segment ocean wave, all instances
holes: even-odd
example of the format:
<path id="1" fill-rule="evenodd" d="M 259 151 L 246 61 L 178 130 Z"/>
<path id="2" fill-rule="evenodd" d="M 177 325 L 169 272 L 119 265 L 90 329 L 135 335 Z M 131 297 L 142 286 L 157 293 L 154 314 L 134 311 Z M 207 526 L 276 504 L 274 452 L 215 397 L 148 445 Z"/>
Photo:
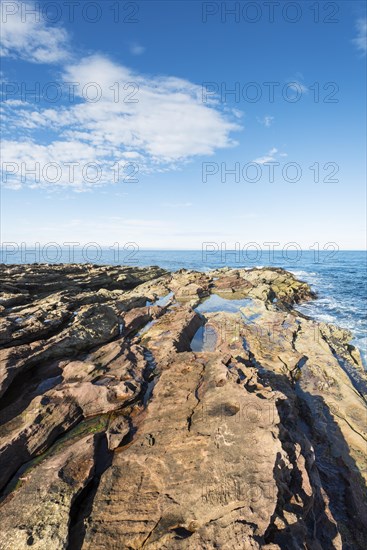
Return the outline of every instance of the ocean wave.
<path id="1" fill-rule="evenodd" d="M 318 276 L 318 274 L 314 272 L 309 272 L 301 270 L 295 270 L 289 269 L 288 271 L 298 277 L 313 277 Z"/>

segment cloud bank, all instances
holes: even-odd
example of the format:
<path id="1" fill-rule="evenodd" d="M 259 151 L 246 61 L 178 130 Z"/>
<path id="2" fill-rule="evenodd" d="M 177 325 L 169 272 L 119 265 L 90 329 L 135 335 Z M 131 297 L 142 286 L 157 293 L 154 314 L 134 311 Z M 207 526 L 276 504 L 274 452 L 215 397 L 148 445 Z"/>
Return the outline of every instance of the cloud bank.
<path id="1" fill-rule="evenodd" d="M 116 183 L 134 173 L 146 173 L 176 169 L 195 157 L 213 155 L 217 149 L 230 147 L 236 144 L 231 133 L 241 129 L 236 114 L 224 109 L 218 104 L 203 104 L 201 86 L 173 76 L 153 76 L 141 74 L 101 54 L 90 55 L 76 59 L 69 56 L 69 41 L 65 29 L 47 26 L 43 20 L 36 22 L 29 18 L 23 22 L 20 12 L 6 18 L 3 28 L 2 55 L 18 57 L 33 63 L 58 63 L 61 77 L 57 85 L 60 101 L 50 101 L 42 92 L 37 101 L 26 101 L 22 98 L 9 97 L 4 98 L 2 115 L 5 129 L 2 148 L 3 170 L 2 182 L 9 187 L 18 188 L 26 186 L 39 187 L 67 186 L 80 191 L 98 185 Z"/>

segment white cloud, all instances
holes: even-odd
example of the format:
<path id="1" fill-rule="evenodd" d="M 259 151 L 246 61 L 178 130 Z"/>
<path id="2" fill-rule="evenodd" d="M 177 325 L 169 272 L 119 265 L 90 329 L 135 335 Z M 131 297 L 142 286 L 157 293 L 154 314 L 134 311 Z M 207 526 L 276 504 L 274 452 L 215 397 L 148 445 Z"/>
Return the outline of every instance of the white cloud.
<path id="1" fill-rule="evenodd" d="M 79 82 L 75 90 L 76 99 L 72 104 L 44 109 L 35 105 L 30 109 L 8 103 L 6 123 L 9 138 L 4 142 L 3 161 L 8 162 L 26 162 L 32 167 L 36 161 L 42 166 L 53 161 L 62 165 L 66 162 L 78 162 L 82 166 L 75 170 L 77 177 L 71 183 L 68 169 L 64 170 L 61 179 L 53 184 L 74 186 L 80 189 L 84 186 L 82 168 L 86 162 L 98 162 L 103 170 L 103 177 L 95 185 L 110 183 L 116 180 L 112 167 L 117 162 L 137 162 L 140 173 L 172 169 L 196 156 L 211 155 L 218 149 L 235 145 L 230 132 L 241 129 L 235 118 L 213 106 L 206 105 L 201 102 L 201 87 L 188 81 L 171 77 L 145 77 L 100 55 L 95 55 L 65 67 L 63 74 L 63 82 Z M 43 133 L 46 141 L 51 131 L 58 136 L 47 145 L 41 145 Z M 7 182 L 19 183 L 19 174 L 14 174 Z M 38 185 L 50 185 L 50 181 L 41 178 Z M 22 136 L 22 141 L 14 140 L 17 132 Z M 98 102 L 88 101 L 96 96 L 100 96 Z M 87 188 L 93 184 L 87 182 Z"/>
<path id="2" fill-rule="evenodd" d="M 308 93 L 309 91 L 308 87 L 301 82 L 296 80 L 293 80 L 286 83 L 290 86 L 288 87 L 294 90 L 294 94 L 295 96 L 301 93 Z"/>
<path id="3" fill-rule="evenodd" d="M 367 21 L 364 19 L 358 19 L 356 23 L 357 35 L 353 40 L 353 42 L 357 48 L 359 50 L 363 53 L 361 54 L 366 54 L 367 48 Z"/>
<path id="4" fill-rule="evenodd" d="M 231 111 L 234 116 L 239 119 L 243 118 L 244 116 L 244 112 L 234 108 L 232 108 Z"/>
<path id="5" fill-rule="evenodd" d="M 19 57 L 28 61 L 36 63 L 54 63 L 62 61 L 68 56 L 67 48 L 68 34 L 63 28 L 47 25 L 40 11 L 38 3 L 15 0 L 11 2 L 1 4 L 2 29 L 0 43 L 0 52 L 2 56 Z M 12 13 L 6 11 L 5 7 L 11 3 Z"/>
<path id="6" fill-rule="evenodd" d="M 127 159 L 134 160 L 142 159 L 143 158 L 141 154 L 135 151 L 129 151 L 122 153 L 122 155 L 121 156 Z"/>
<path id="7" fill-rule="evenodd" d="M 264 164 L 270 162 L 274 162 L 275 160 L 275 158 L 271 156 L 267 155 L 260 157 L 253 160 L 252 162 L 259 164 Z"/>
<path id="8" fill-rule="evenodd" d="M 275 162 L 277 161 L 276 157 L 278 153 L 278 149 L 274 147 L 273 146 L 264 156 L 254 159 L 252 162 L 259 164 L 264 164 L 270 162 Z M 286 154 L 288 153 L 279 153 L 279 156 L 283 157 L 288 155 Z"/>
<path id="9" fill-rule="evenodd" d="M 31 107 L 31 104 L 28 102 L 22 100 L 18 100 L 12 99 L 14 100 L 8 99 L 2 102 L 2 103 L 4 107 L 25 107 L 23 108 Z"/>
<path id="10" fill-rule="evenodd" d="M 113 163 L 105 159 L 106 149 L 97 150 L 91 145 L 77 141 L 55 141 L 47 145 L 41 145 L 30 139 L 20 141 L 10 140 L 3 140 L 1 148 L 3 173 L 2 180 L 5 186 L 15 188 L 25 185 L 32 188 L 41 187 L 53 187 L 59 185 L 68 185 L 78 191 L 86 190 L 96 185 L 114 181 L 115 172 L 112 167 Z M 99 166 L 101 173 L 99 181 L 94 181 L 98 174 L 97 169 L 92 166 Z"/>
<path id="11" fill-rule="evenodd" d="M 145 51 L 145 47 L 140 44 L 136 42 L 130 44 L 130 51 L 132 54 L 137 56 L 142 55 Z"/>
<path id="12" fill-rule="evenodd" d="M 300 94 L 307 94 L 309 91 L 308 87 L 304 84 L 304 77 L 302 73 L 300 72 L 296 72 L 294 76 L 287 79 L 286 82 L 290 91 L 289 92 L 287 91 L 290 97 L 294 96 L 298 96 Z"/>
<path id="13" fill-rule="evenodd" d="M 258 118 L 257 116 L 257 121 L 261 124 L 262 124 L 266 127 L 270 127 L 274 120 L 274 117 L 269 115 L 267 115 L 262 118 Z"/>

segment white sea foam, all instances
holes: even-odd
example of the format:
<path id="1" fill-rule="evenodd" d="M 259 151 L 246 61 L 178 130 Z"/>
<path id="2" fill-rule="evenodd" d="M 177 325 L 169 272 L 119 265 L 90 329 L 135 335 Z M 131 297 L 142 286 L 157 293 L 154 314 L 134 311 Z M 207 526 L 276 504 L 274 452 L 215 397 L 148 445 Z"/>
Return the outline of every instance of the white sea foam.
<path id="1" fill-rule="evenodd" d="M 313 277 L 317 276 L 317 273 L 313 272 L 307 272 L 302 270 L 298 270 L 288 269 L 288 271 L 298 277 Z"/>

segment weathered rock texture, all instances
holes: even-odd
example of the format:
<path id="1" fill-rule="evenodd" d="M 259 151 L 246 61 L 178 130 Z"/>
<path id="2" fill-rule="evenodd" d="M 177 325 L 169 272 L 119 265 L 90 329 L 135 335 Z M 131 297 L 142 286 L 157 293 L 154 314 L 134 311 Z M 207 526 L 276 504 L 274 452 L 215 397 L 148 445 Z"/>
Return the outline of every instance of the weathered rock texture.
<path id="1" fill-rule="evenodd" d="M 352 335 L 331 325 L 319 324 L 297 312 L 297 303 L 315 297 L 308 286 L 283 269 L 221 269 L 207 274 L 184 270 L 171 274 L 159 268 L 103 267 L 89 265 L 31 266 L 1 266 L 0 447 L 0 550 L 21 550 L 31 547 L 38 550 L 210 549 L 361 550 L 367 548 L 366 378 L 358 351 L 349 342 Z"/>

